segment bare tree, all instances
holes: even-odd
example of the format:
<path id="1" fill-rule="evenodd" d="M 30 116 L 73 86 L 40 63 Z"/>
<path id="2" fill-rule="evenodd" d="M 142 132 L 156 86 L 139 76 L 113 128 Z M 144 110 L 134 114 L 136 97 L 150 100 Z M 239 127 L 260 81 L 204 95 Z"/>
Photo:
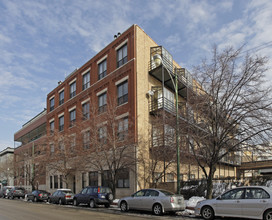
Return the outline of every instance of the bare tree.
<path id="1" fill-rule="evenodd" d="M 31 186 L 31 190 L 38 189 L 40 184 L 40 182 L 44 182 L 45 180 L 45 174 L 46 176 L 45 168 L 47 161 L 45 157 L 45 152 L 46 145 L 44 145 L 43 140 L 40 140 L 35 143 L 33 143 L 27 146 L 21 148 L 15 156 L 14 171 L 15 181 L 16 185 L 19 185 L 24 184 L 27 186 Z"/>
<path id="2" fill-rule="evenodd" d="M 122 108 L 118 108 L 117 103 L 109 99 L 106 106 L 99 109 L 95 107 L 91 108 L 90 118 L 86 123 L 84 132 L 82 132 L 82 146 L 86 149 L 86 153 L 82 156 L 85 162 L 85 170 L 93 170 L 102 173 L 102 180 L 107 179 L 108 186 L 112 189 L 114 196 L 116 196 L 116 190 L 118 182 L 118 178 L 122 175 L 128 175 L 129 171 L 135 171 L 136 161 L 136 145 L 135 128 L 132 117 L 124 112 L 122 115 Z M 128 183 L 120 183 L 124 185 Z M 126 177 L 129 181 L 129 176 Z"/>
<path id="3" fill-rule="evenodd" d="M 48 162 L 47 165 L 47 171 L 52 174 L 53 173 L 58 173 L 61 177 L 61 182 L 65 183 L 67 188 L 71 188 L 69 179 L 79 170 L 84 170 L 84 163 L 77 156 L 82 155 L 84 150 L 81 146 L 81 134 L 78 127 L 76 123 L 73 123 L 74 129 L 70 128 L 68 132 L 63 133 L 57 132 L 47 137 L 48 148 L 47 155 Z"/>
<path id="4" fill-rule="evenodd" d="M 176 169 L 173 169 L 173 166 L 176 162 L 176 148 L 174 147 L 176 142 L 175 129 L 175 117 L 169 114 L 165 114 L 165 112 L 159 112 L 151 118 L 151 126 L 148 137 L 152 137 L 144 143 L 139 143 L 139 145 L 150 146 L 141 148 L 138 153 L 138 159 L 137 161 L 142 168 L 143 174 L 139 181 L 144 181 L 144 188 L 152 186 L 156 188 L 159 182 L 166 182 L 167 173 L 172 173 L 170 174 L 176 175 Z M 162 123 L 162 118 L 168 122 L 166 123 Z"/>
<path id="5" fill-rule="evenodd" d="M 212 182 L 217 165 L 226 155 L 231 155 L 245 147 L 256 146 L 259 144 L 264 144 L 270 142 L 272 124 L 271 117 L 272 108 L 271 89 L 265 85 L 265 77 L 267 58 L 255 55 L 243 54 L 241 48 L 236 50 L 231 47 L 219 52 L 215 46 L 213 52 L 213 56 L 210 62 L 204 61 L 195 71 L 195 78 L 197 81 L 195 88 L 188 96 L 188 120 L 182 124 L 182 128 L 187 132 L 191 140 L 189 141 L 192 152 L 198 164 L 203 171 L 207 179 L 207 197 L 212 198 Z"/>

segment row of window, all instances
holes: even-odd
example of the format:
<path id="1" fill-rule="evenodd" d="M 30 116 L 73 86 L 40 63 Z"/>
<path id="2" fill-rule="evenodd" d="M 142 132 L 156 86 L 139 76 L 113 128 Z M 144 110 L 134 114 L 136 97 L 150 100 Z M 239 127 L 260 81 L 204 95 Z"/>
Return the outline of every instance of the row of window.
<path id="1" fill-rule="evenodd" d="M 128 81 L 126 80 L 117 86 L 117 98 L 118 106 L 124 104 L 128 102 Z M 98 96 L 98 112 L 101 113 L 107 111 L 107 92 L 104 93 Z M 88 120 L 90 117 L 90 104 L 91 103 L 87 102 L 82 104 L 82 120 Z M 72 109 L 74 110 L 69 111 L 69 127 L 71 127 L 75 125 L 76 119 L 76 109 Z M 64 115 L 59 116 L 59 131 L 63 131 L 64 129 Z M 55 124 L 54 120 L 50 122 L 50 131 L 53 132 L 55 128 Z"/>
<path id="2" fill-rule="evenodd" d="M 128 136 L 128 117 L 123 117 L 125 118 L 121 118 L 118 122 L 117 133 L 117 137 L 118 141 L 124 141 Z M 98 140 L 101 145 L 107 144 L 107 138 L 108 136 L 107 125 L 98 128 Z M 82 145 L 83 149 L 89 149 L 91 144 L 90 133 L 90 131 L 89 130 L 82 133 Z M 72 152 L 76 145 L 76 136 L 74 135 L 72 139 L 71 137 L 70 144 L 70 149 Z M 55 150 L 55 146 L 54 144 L 50 144 L 50 151 L 51 155 L 54 154 Z M 61 140 L 59 143 L 59 150 L 62 151 L 64 150 L 64 144 Z M 52 125 L 51 123 L 50 126 Z"/>
<path id="3" fill-rule="evenodd" d="M 128 61 L 127 54 L 127 44 L 126 44 L 117 50 L 117 68 L 121 66 L 127 62 Z M 106 76 L 107 74 L 107 58 L 106 58 L 99 63 L 98 64 L 98 80 L 100 80 Z M 90 71 L 87 72 L 82 75 L 82 91 L 83 91 L 90 87 Z M 69 90 L 70 94 L 69 97 L 72 98 L 75 96 L 76 96 L 76 81 L 73 81 L 69 86 Z M 59 92 L 59 106 L 63 104 L 64 102 L 64 90 L 63 90 Z M 54 110 L 55 104 L 55 98 L 53 97 L 49 100 L 50 110 L 50 111 Z"/>
<path id="4" fill-rule="evenodd" d="M 97 171 L 91 171 L 93 172 L 86 173 L 82 173 L 81 178 L 82 189 L 89 185 L 90 186 L 98 186 L 98 175 L 99 175 Z M 125 170 L 120 170 L 117 174 L 116 182 L 117 186 L 117 188 L 128 188 L 130 187 L 129 178 L 129 171 L 124 169 Z M 53 175 L 55 176 L 50 176 L 50 189 L 60 189 L 64 187 L 63 182 L 63 175 Z M 101 184 L 102 186 L 109 187 L 111 183 L 110 182 L 110 177 L 109 179 L 110 172 L 106 169 L 101 176 L 102 183 Z M 88 177 L 88 183 L 87 180 L 87 174 L 89 174 Z"/>

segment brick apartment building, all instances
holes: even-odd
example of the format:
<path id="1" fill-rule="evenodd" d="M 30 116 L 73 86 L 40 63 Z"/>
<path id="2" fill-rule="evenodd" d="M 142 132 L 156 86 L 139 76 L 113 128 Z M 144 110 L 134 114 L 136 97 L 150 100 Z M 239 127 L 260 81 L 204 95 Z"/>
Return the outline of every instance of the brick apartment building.
<path id="1" fill-rule="evenodd" d="M 181 119 L 186 113 L 187 90 L 193 88 L 194 81 L 188 71 L 178 65 L 173 59 L 171 54 L 164 48 L 157 45 L 138 25 L 133 25 L 123 33 L 117 35 L 113 41 L 81 67 L 77 69 L 67 76 L 63 82 L 59 82 L 57 87 L 47 95 L 47 112 L 43 119 L 46 125 L 46 158 L 48 158 L 45 174 L 45 181 L 38 183 L 51 192 L 57 188 L 68 187 L 78 193 L 85 185 L 108 185 L 109 170 L 114 171 L 117 197 L 131 194 L 140 188 L 158 185 L 163 187 L 164 182 L 170 190 L 175 190 L 176 173 L 176 163 L 172 161 L 175 154 L 175 130 L 170 126 L 175 114 L 175 90 L 171 78 L 174 74 L 178 74 L 178 101 L 181 105 L 179 112 Z M 202 170 L 185 156 L 181 160 L 181 175 L 183 180 L 194 179 L 201 179 L 203 175 Z M 217 166 L 216 177 L 236 176 L 236 167 L 228 160 Z M 118 152 L 129 144 L 129 153 L 125 154 L 124 158 L 132 157 L 132 163 L 112 169 L 116 162 L 123 163 L 122 158 L 112 161 L 117 155 L 113 152 Z M 109 145 L 107 158 L 102 155 L 102 144 Z M 15 134 L 17 142 L 23 135 L 20 131 Z M 181 134 L 182 140 L 186 146 L 186 134 Z M 58 164 L 62 164 L 62 169 L 57 169 Z M 29 149 L 34 145 L 28 144 Z"/>

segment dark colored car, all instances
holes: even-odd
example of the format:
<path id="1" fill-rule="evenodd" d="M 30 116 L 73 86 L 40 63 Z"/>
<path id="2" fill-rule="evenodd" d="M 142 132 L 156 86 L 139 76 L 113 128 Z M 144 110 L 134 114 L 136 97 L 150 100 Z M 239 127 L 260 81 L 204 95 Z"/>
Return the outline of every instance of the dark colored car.
<path id="1" fill-rule="evenodd" d="M 87 204 L 92 208 L 96 207 L 98 205 L 103 205 L 107 208 L 109 207 L 113 200 L 113 195 L 111 190 L 109 187 L 105 187 L 97 186 L 96 187 L 92 186 L 87 186 L 89 187 L 84 188 L 80 193 L 75 195 L 73 200 L 73 204 L 76 206 L 80 204 Z"/>
<path id="2" fill-rule="evenodd" d="M 7 196 L 9 192 L 13 187 L 14 186 L 6 186 L 4 187 L 3 187 L 0 193 L 0 197 L 7 198 Z"/>
<path id="3" fill-rule="evenodd" d="M 26 193 L 25 189 L 22 187 L 14 187 L 8 192 L 7 197 L 7 198 L 12 199 L 17 198 L 15 197 L 20 198 L 24 198 Z"/>
<path id="4" fill-rule="evenodd" d="M 48 201 L 48 199 L 50 195 L 50 193 L 46 191 L 42 190 L 35 190 L 31 192 L 32 193 L 27 194 L 27 199 L 28 201 L 31 200 L 34 202 L 43 201 Z"/>
<path id="5" fill-rule="evenodd" d="M 48 202 L 51 203 L 57 203 L 61 205 L 64 204 L 73 203 L 73 199 L 74 195 L 72 191 L 70 190 L 72 189 L 58 189 L 58 190 L 53 193 L 53 194 L 49 196 Z"/>

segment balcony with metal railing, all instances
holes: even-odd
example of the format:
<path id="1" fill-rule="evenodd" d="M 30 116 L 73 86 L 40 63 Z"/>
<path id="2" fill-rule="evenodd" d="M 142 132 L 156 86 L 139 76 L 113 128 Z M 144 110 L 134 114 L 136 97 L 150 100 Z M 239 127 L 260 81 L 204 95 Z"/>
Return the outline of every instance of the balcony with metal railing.
<path id="1" fill-rule="evenodd" d="M 153 47 L 149 50 L 151 50 L 150 54 L 151 56 L 149 64 L 149 68 L 148 70 L 150 75 L 151 75 L 173 91 L 175 91 L 175 85 L 174 81 L 176 76 L 177 76 L 178 82 L 178 91 L 179 95 L 185 98 L 187 97 L 187 88 L 191 88 L 192 86 L 192 82 L 193 80 L 191 75 L 185 68 L 181 68 L 175 65 L 174 65 L 172 56 L 166 49 L 161 46 L 157 46 L 159 47 Z"/>
<path id="2" fill-rule="evenodd" d="M 154 98 L 150 99 L 149 104 L 149 112 L 152 114 L 156 114 L 157 111 L 163 110 L 171 114 L 176 115 L 176 107 L 174 102 L 164 97 L 159 97 L 161 98 Z M 185 119 L 187 114 L 185 104 L 183 103 L 179 103 L 178 110 L 178 114 L 180 117 Z"/>

